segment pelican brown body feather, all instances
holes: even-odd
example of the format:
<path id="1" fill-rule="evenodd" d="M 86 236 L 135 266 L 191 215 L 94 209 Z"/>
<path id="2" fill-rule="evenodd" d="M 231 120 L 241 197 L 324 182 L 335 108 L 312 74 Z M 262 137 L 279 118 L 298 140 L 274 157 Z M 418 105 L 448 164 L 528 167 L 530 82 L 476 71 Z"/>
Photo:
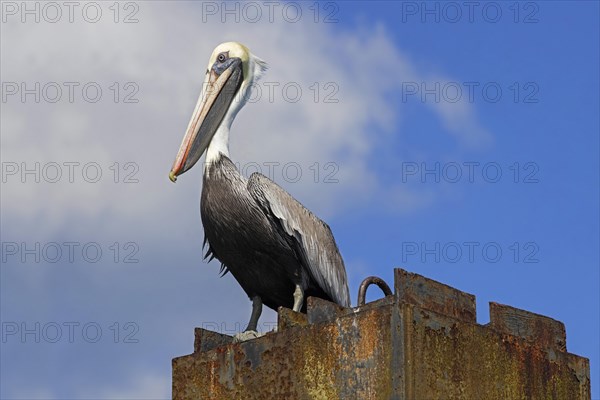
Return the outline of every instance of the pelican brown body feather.
<path id="1" fill-rule="evenodd" d="M 224 268 L 232 274 L 250 298 L 258 295 L 269 308 L 276 309 L 280 306 L 291 308 L 294 300 L 292 294 L 296 285 L 302 286 L 305 296 L 314 296 L 333 301 L 344 306 L 349 306 L 350 302 L 343 261 L 329 227 L 282 189 L 262 174 L 255 173 L 248 179 L 242 176 L 230 159 L 223 155 L 208 166 L 204 176 L 201 203 L 201 215 L 205 233 L 205 239 L 209 244 L 208 256 L 213 256 L 221 262 Z M 295 220 L 285 219 L 280 215 L 282 206 L 296 215 Z M 331 284 L 322 284 L 329 281 L 328 276 L 334 277 Z M 325 272 L 314 273 L 321 269 Z"/>

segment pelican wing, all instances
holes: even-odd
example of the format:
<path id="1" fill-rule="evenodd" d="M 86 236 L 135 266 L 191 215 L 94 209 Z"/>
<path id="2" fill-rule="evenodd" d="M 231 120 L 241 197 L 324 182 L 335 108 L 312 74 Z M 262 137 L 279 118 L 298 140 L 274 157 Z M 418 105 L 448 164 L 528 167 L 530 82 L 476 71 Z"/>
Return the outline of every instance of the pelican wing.
<path id="1" fill-rule="evenodd" d="M 306 268 L 312 277 L 326 294 L 335 302 L 346 307 L 350 307 L 350 299 L 345 268 L 343 261 L 329 226 L 317 217 L 278 185 L 265 176 L 259 173 L 253 173 L 248 181 L 248 191 L 267 215 L 271 214 L 287 234 L 296 241 Z"/>

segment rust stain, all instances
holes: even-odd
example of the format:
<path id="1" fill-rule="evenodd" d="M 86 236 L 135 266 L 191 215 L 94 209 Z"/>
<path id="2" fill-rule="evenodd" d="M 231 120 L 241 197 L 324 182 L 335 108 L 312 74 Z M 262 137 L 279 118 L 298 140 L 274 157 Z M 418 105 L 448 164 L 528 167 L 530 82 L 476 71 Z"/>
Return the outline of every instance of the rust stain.
<path id="1" fill-rule="evenodd" d="M 389 296 L 353 309 L 343 309 L 318 299 L 309 299 L 308 316 L 283 309 L 279 311 L 279 331 L 247 342 L 233 344 L 230 337 L 212 332 L 197 330 L 194 354 L 173 359 L 173 399 L 179 399 L 398 399 L 494 399 L 590 400 L 589 360 L 566 352 L 563 338 L 564 324 L 549 318 L 506 306 L 498 307 L 489 325 L 480 325 L 471 320 L 473 298 L 457 290 L 398 269 L 395 274 L 396 296 Z M 403 285 L 418 289 L 402 292 L 397 289 Z"/>

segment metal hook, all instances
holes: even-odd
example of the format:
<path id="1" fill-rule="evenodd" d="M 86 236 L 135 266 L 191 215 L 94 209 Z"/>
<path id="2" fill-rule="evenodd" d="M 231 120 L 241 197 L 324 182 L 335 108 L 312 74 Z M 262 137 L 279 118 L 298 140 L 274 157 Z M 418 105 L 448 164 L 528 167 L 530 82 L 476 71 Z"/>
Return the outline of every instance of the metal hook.
<path id="1" fill-rule="evenodd" d="M 366 293 L 368 286 L 374 284 L 378 286 L 383 292 L 385 296 L 389 296 L 393 294 L 390 288 L 383 279 L 375 276 L 371 276 L 364 279 L 360 285 L 359 289 L 358 298 L 358 302 L 357 306 L 359 307 L 365 304 Z"/>

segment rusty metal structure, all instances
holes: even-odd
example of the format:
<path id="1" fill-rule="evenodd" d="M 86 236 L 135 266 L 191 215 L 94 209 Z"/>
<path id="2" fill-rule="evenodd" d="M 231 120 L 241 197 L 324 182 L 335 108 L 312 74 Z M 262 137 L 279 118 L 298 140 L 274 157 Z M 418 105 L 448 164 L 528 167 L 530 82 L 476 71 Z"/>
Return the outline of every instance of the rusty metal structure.
<path id="1" fill-rule="evenodd" d="M 232 336 L 196 328 L 193 354 L 173 359 L 173 399 L 391 399 L 406 400 L 461 399 L 511 400 L 522 399 L 590 400 L 589 359 L 566 352 L 566 336 L 564 324 L 545 316 L 495 303 L 490 303 L 490 322 L 482 326 L 476 322 L 475 296 L 402 269 L 394 269 L 394 293 L 388 288 L 385 298 L 352 308 L 344 308 L 317 298 L 308 298 L 307 315 L 282 308 L 278 311 L 278 329 L 259 338 L 241 343 L 232 343 Z M 375 283 L 385 291 L 386 284 L 373 279 L 360 287 L 363 299 L 367 283 Z"/>

